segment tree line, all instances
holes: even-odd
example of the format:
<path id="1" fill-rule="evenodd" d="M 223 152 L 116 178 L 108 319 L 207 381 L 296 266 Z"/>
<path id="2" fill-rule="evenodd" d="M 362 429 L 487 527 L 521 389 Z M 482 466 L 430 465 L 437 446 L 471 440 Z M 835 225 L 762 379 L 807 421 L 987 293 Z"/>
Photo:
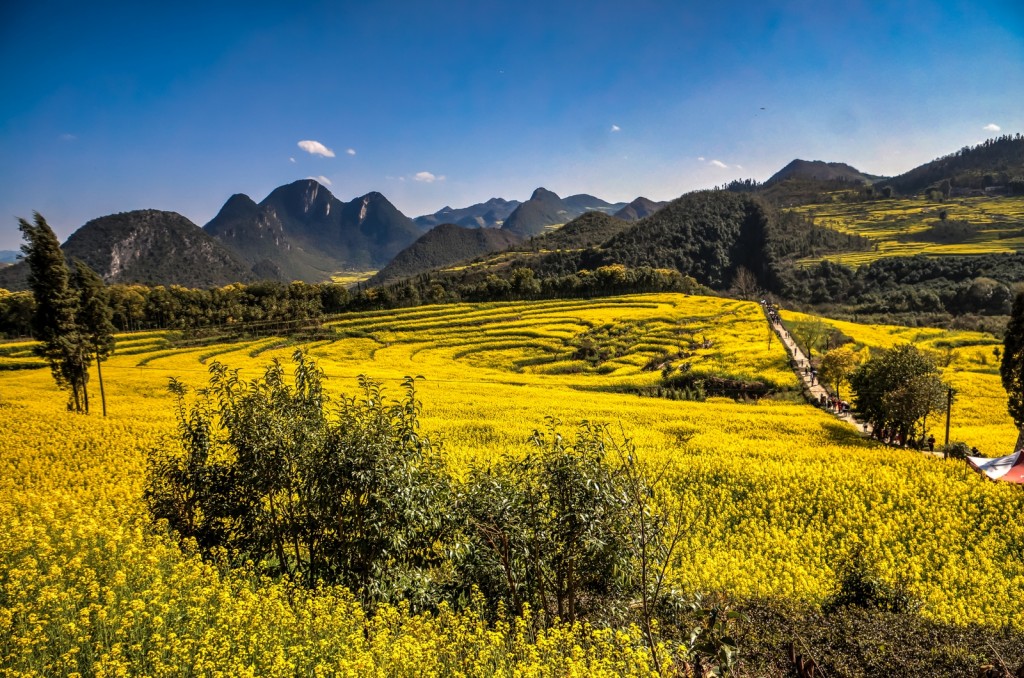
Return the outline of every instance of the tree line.
<path id="1" fill-rule="evenodd" d="M 242 331 L 251 326 L 279 324 L 283 327 L 319 323 L 325 316 L 350 311 L 379 310 L 431 303 L 456 303 L 464 301 L 504 301 L 549 298 L 575 298 L 618 294 L 674 291 L 692 293 L 702 289 L 694 280 L 675 271 L 645 267 L 633 268 L 614 265 L 538 278 L 531 269 L 517 267 L 504 276 L 492 274 L 479 279 L 462 279 L 426 274 L 408 280 L 379 287 L 359 287 L 353 291 L 334 283 L 321 284 L 264 282 L 248 284 L 238 283 L 218 288 L 196 289 L 174 286 L 113 285 L 106 287 L 106 302 L 114 329 L 123 332 L 164 329 L 187 330 L 209 328 L 227 332 Z M 0 333 L 8 338 L 39 336 L 32 320 L 37 308 L 33 292 L 0 292 Z"/>

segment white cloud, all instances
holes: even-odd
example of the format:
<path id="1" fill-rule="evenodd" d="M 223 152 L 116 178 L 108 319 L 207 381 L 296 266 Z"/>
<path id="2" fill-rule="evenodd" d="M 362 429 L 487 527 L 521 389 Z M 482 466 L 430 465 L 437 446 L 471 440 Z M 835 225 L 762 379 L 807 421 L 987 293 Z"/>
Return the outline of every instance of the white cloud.
<path id="1" fill-rule="evenodd" d="M 611 132 L 617 132 L 621 131 L 621 127 L 615 124 L 613 124 L 610 129 Z"/>
<path id="2" fill-rule="evenodd" d="M 705 161 L 705 157 L 704 156 L 700 156 L 696 159 L 701 162 Z"/>
<path id="3" fill-rule="evenodd" d="M 729 167 L 720 160 L 714 159 L 709 162 L 709 164 L 722 169 L 726 169 Z"/>
<path id="4" fill-rule="evenodd" d="M 356 155 L 356 151 L 352 148 L 348 148 L 345 153 L 349 155 L 350 156 L 354 156 Z"/>
<path id="5" fill-rule="evenodd" d="M 319 141 L 311 140 L 302 140 L 297 143 L 297 146 L 303 150 L 313 155 L 319 155 L 325 157 L 331 158 L 335 157 L 335 153 Z"/>
<path id="6" fill-rule="evenodd" d="M 427 171 L 422 171 L 417 173 L 413 177 L 414 180 L 419 182 L 428 183 L 440 182 L 444 181 L 446 177 L 443 175 L 436 175 Z"/>
<path id="7" fill-rule="evenodd" d="M 76 135 L 69 133 L 65 133 L 60 135 L 60 140 L 67 142 L 74 141 L 78 138 Z"/>
<path id="8" fill-rule="evenodd" d="M 322 175 L 317 176 L 311 176 L 306 178 L 316 181 L 322 185 L 327 186 L 331 186 L 332 182 L 326 177 Z"/>
<path id="9" fill-rule="evenodd" d="M 736 166 L 735 164 L 735 168 L 739 170 L 743 170 L 743 169 L 742 165 L 737 164 Z"/>
<path id="10" fill-rule="evenodd" d="M 997 132 L 1001 131 L 1001 127 L 993 123 L 989 123 L 982 128 L 983 130 L 991 132 Z"/>
<path id="11" fill-rule="evenodd" d="M 296 163 L 296 159 L 293 157 L 289 157 L 289 159 L 290 163 L 294 164 Z"/>

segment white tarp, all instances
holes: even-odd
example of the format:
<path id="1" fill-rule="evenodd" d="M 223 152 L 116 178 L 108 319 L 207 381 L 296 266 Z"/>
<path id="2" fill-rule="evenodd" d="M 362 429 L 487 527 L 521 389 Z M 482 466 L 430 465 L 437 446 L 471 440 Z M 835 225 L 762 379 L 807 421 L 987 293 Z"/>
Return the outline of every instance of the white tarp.
<path id="1" fill-rule="evenodd" d="M 1024 469 L 1024 459 L 1020 459 L 1024 450 L 1020 450 L 1008 456 L 995 458 L 973 457 L 967 456 L 968 461 L 979 471 L 983 473 L 993 480 L 1004 479 L 1014 482 L 1022 482 L 1017 478 Z"/>

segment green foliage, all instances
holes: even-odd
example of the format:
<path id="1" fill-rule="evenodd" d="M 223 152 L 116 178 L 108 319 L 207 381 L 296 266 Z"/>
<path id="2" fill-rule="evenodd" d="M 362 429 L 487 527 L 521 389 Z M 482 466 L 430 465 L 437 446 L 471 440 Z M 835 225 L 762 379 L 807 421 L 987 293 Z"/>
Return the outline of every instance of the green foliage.
<path id="1" fill-rule="evenodd" d="M 370 604 L 403 599 L 418 608 L 435 603 L 439 575 L 435 568 L 442 558 L 437 546 L 447 520 L 448 483 L 437 447 L 417 432 L 419 407 L 412 378 L 404 381 L 405 399 L 388 402 L 379 384 L 361 377 L 361 396 L 342 398 L 331 413 L 322 385 L 323 373 L 299 351 L 294 354 L 294 385 L 287 384 L 283 367 L 276 360 L 261 377 L 247 383 L 218 362 L 211 366 L 210 385 L 190 407 L 184 403 L 184 389 L 175 381 L 170 388 L 178 397 L 178 448 L 152 451 L 145 496 L 154 518 L 163 519 L 184 539 L 192 539 L 207 556 L 222 554 L 232 563 L 254 562 L 271 574 L 288 576 L 311 585 L 321 582 L 344 584 Z"/>
<path id="2" fill-rule="evenodd" d="M 101 359 L 108 357 L 113 352 L 115 345 L 114 333 L 115 328 L 112 322 L 113 312 L 111 308 L 108 291 L 102 279 L 83 262 L 75 260 L 71 282 L 79 297 L 77 323 L 85 335 L 88 348 L 92 356 Z"/>
<path id="3" fill-rule="evenodd" d="M 699 597 L 689 605 L 691 623 L 686 645 L 690 655 L 690 666 L 694 675 L 723 678 L 733 675 L 739 664 L 739 645 L 735 637 L 738 625 L 747 620 L 745 615 L 729 608 L 728 604 L 721 600 Z"/>
<path id="4" fill-rule="evenodd" d="M 558 422 L 549 418 L 547 432 L 535 432 L 527 455 L 508 455 L 457 480 L 447 473 L 438 448 L 419 432 L 415 379 L 405 379 L 403 399 L 389 402 L 379 384 L 360 377 L 361 394 L 330 403 L 321 369 L 297 350 L 291 381 L 277 360 L 259 378 L 246 382 L 218 362 L 211 367 L 210 385 L 188 404 L 184 386 L 172 379 L 169 388 L 176 397 L 177 435 L 173 445 L 150 452 L 144 498 L 153 518 L 165 521 L 181 540 L 207 558 L 229 567 L 252 565 L 262 572 L 307 586 L 338 583 L 355 592 L 370 609 L 382 602 L 407 604 L 413 611 L 436 609 L 443 601 L 458 606 L 486 606 L 496 619 L 509 610 L 544 626 L 557 620 L 615 624 L 639 622 L 659 667 L 666 653 L 680 650 L 701 667 L 726 675 L 737 654 L 729 633 L 732 617 L 719 608 L 688 604 L 665 587 L 669 563 L 683 536 L 683 523 L 660 504 L 664 469 L 655 475 L 640 461 L 630 440 L 616 441 L 602 425 L 583 422 L 570 442 L 558 432 Z M 687 625 L 675 637 L 690 636 L 686 644 L 661 643 L 657 618 Z"/>
<path id="5" fill-rule="evenodd" d="M 862 548 L 852 554 L 848 560 L 839 567 L 837 589 L 822 606 L 824 612 L 829 613 L 848 606 L 898 613 L 916 612 L 920 607 L 920 603 L 908 591 L 904 582 L 891 583 L 884 580 L 867 563 Z"/>
<path id="6" fill-rule="evenodd" d="M 536 431 L 532 439 L 534 451 L 523 458 L 507 457 L 489 468 L 472 470 L 459 495 L 467 518 L 469 551 L 461 566 L 468 572 L 467 582 L 475 582 L 494 605 L 499 601 L 519 613 L 527 603 L 549 620 L 606 617 L 614 606 L 622 604 L 633 584 L 631 577 L 632 539 L 630 506 L 622 475 L 607 459 L 606 434 L 602 427 L 584 423 L 571 443 L 562 437 L 552 419 L 546 435 Z"/>
<path id="7" fill-rule="evenodd" d="M 965 460 L 970 453 L 970 449 L 966 442 L 960 441 L 955 441 L 941 447 L 941 451 L 946 458 L 957 460 Z"/>
<path id="8" fill-rule="evenodd" d="M 586 361 L 596 366 L 608 360 L 625 355 L 635 346 L 642 341 L 644 334 L 644 327 L 635 323 L 610 323 L 586 331 L 578 335 L 571 340 L 571 345 L 573 349 L 572 359 Z"/>
<path id="9" fill-rule="evenodd" d="M 86 343 L 86 338 L 77 322 L 77 315 L 79 311 L 78 296 L 70 283 L 68 267 L 56 236 L 40 214 L 35 212 L 33 224 L 19 218 L 19 227 L 26 242 L 22 247 L 25 262 L 29 268 L 29 284 L 35 303 L 32 327 L 34 335 L 40 342 L 34 351 L 47 361 L 58 387 L 72 389 L 68 407 L 78 412 L 88 411 L 86 388 L 90 356 Z"/>
<path id="10" fill-rule="evenodd" d="M 1009 412 L 1018 428 L 1024 429 L 1024 292 L 1016 297 L 1005 336 L 1000 371 L 1002 382 L 1009 399 L 1008 406 Z"/>
<path id="11" fill-rule="evenodd" d="M 35 313 L 35 301 L 32 292 L 9 292 L 0 289 L 0 333 L 7 338 L 27 337 L 33 335 L 33 327 L 32 320 Z"/>
<path id="12" fill-rule="evenodd" d="M 870 423 L 876 432 L 886 429 L 900 433 L 902 440 L 907 441 L 917 434 L 919 425 L 925 425 L 928 414 L 943 407 L 948 388 L 941 380 L 937 369 L 932 359 L 910 344 L 903 344 L 886 351 L 862 364 L 850 377 L 850 383 L 856 395 L 855 406 Z"/>
<path id="13" fill-rule="evenodd" d="M 792 268 L 783 273 L 779 291 L 785 298 L 800 299 L 803 303 L 841 305 L 859 314 L 929 313 L 1005 315 L 1009 313 L 1012 300 L 1010 286 L 1024 277 L 1024 253 L 972 256 L 929 257 L 925 256 L 883 258 L 857 269 L 827 261 L 808 268 Z"/>
<path id="14" fill-rule="evenodd" d="M 904 241 L 909 240 L 950 244 L 968 242 L 978 237 L 982 232 L 978 226 L 967 221 L 961 220 L 948 220 L 944 218 L 944 213 L 940 213 L 940 220 L 924 231 L 912 233 L 900 237 L 899 239 Z"/>
<path id="15" fill-rule="evenodd" d="M 847 382 L 856 365 L 856 357 L 851 349 L 847 347 L 841 347 L 828 351 L 822 358 L 818 367 L 820 382 L 831 385 L 837 397 L 841 397 L 841 386 Z"/>

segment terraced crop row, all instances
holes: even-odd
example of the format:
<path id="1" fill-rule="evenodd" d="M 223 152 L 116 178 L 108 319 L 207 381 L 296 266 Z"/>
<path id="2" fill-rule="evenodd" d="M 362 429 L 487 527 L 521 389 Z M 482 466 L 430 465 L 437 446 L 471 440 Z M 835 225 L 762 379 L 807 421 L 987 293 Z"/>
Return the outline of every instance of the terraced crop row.
<path id="1" fill-rule="evenodd" d="M 879 446 L 817 409 L 791 400 L 686 402 L 617 393 L 624 386 L 656 383 L 661 373 L 643 368 L 664 352 L 683 350 L 695 367 L 795 385 L 778 340 L 769 342 L 766 324 L 756 304 L 681 295 L 642 295 L 610 299 L 424 307 L 393 312 L 355 314 L 330 323 L 337 337 L 305 345 L 326 372 L 331 392 L 354 392 L 359 373 L 381 379 L 395 396 L 402 376 L 422 374 L 423 432 L 443 442 L 443 454 L 453 473 L 528 449 L 530 435 L 551 414 L 569 428 L 581 420 L 602 421 L 634 440 L 645 460 L 668 467 L 672 515 L 687 528 L 685 541 L 670 569 L 673 584 L 686 590 L 784 596 L 815 603 L 835 587 L 836 568 L 851 551 L 862 547 L 883 577 L 904 578 L 929 617 L 950 622 L 1024 626 L 1024 523 L 1007 519 L 1024 514 L 1024 497 L 1019 489 L 983 481 L 960 464 Z M 69 415 L 46 369 L 0 372 L 0 412 L 7 423 L 0 461 L 0 666 L 10 675 L 133 674 L 276 675 L 343 673 L 354 675 L 457 675 L 483 671 L 527 675 L 646 675 L 651 660 L 634 630 L 606 631 L 564 626 L 540 637 L 486 624 L 467 612 L 420 618 L 392 608 L 370 621 L 343 590 L 300 591 L 241 572 L 221 571 L 181 548 L 148 520 L 141 499 L 147 451 L 173 430 L 173 401 L 165 389 L 169 376 L 202 387 L 214 358 L 255 377 L 271 358 L 287 359 L 296 346 L 275 338 L 174 350 L 155 340 L 147 350 L 136 334 L 131 351 L 115 355 L 103 366 L 110 417 Z M 953 429 L 993 455 L 1012 442 L 988 336 L 837 324 L 843 332 L 872 347 L 906 339 L 952 353 L 947 375 L 978 396 Z M 597 365 L 572 357 L 583 338 L 636 336 L 636 343 Z"/>

